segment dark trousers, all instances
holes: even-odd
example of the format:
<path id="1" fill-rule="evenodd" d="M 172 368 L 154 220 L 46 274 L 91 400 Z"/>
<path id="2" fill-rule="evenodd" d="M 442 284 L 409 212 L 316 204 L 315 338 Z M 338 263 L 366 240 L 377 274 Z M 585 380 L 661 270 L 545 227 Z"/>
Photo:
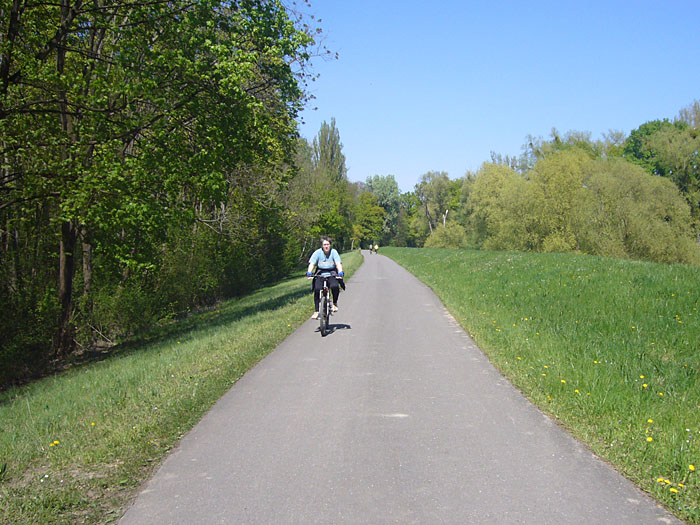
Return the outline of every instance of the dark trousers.
<path id="1" fill-rule="evenodd" d="M 320 300 L 318 292 L 323 289 L 323 277 L 318 276 L 314 278 L 314 297 L 315 311 L 319 311 L 319 306 Z M 339 294 L 339 284 L 335 276 L 330 276 L 326 278 L 332 294 L 333 301 L 337 306 Z"/>

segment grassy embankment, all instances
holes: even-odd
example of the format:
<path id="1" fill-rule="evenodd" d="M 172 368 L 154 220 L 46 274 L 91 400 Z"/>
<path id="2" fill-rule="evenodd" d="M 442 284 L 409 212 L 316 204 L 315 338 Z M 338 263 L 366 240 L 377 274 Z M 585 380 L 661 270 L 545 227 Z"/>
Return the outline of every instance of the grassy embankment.
<path id="1" fill-rule="evenodd" d="M 575 436 L 681 518 L 693 523 L 700 523 L 700 460 L 700 268 L 571 255 L 386 248 L 381 250 L 416 275 L 436 292 L 448 309 L 507 378 L 541 409 L 553 416 Z"/>
<path id="2" fill-rule="evenodd" d="M 308 318 L 314 307 L 306 278 L 294 277 L 176 323 L 158 328 L 136 340 L 115 347 L 106 359 L 76 368 L 56 376 L 0 394 L 0 523 L 102 523 L 117 520 L 136 488 L 149 477 L 164 456 L 234 382 Z M 345 271 L 349 276 L 363 262 L 360 254 L 356 252 L 343 255 Z"/>

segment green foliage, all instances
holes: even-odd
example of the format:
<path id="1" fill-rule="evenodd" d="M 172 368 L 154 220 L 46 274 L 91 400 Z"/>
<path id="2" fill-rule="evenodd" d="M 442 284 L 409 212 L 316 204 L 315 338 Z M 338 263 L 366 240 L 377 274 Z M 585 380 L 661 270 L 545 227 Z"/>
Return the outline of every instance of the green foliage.
<path id="1" fill-rule="evenodd" d="M 10 15 L 0 37 L 0 146 L 4 155 L 0 176 L 0 262 L 7 270 L 0 283 L 2 302 L 18 309 L 24 328 L 2 334 L 14 357 L 26 346 L 42 347 L 48 359 L 51 342 L 60 353 L 72 349 L 76 323 L 79 342 L 89 343 L 90 326 L 109 339 L 163 315 L 209 301 L 223 293 L 238 293 L 290 268 L 290 256 L 279 257 L 280 266 L 246 270 L 244 280 L 230 274 L 246 265 L 239 258 L 265 259 L 273 248 L 284 254 L 290 228 L 279 223 L 284 212 L 271 204 L 278 188 L 288 179 L 295 141 L 297 113 L 307 98 L 302 88 L 310 55 L 313 29 L 292 18 L 280 2 L 253 1 L 234 4 L 213 0 L 199 2 L 137 3 L 125 0 L 107 4 L 76 4 L 69 10 L 42 4 L 9 4 L 1 11 Z M 52 319 L 39 319 L 33 314 L 47 293 L 54 293 Z M 237 252 L 225 249 L 227 244 L 254 248 Z M 111 327 L 118 332 L 102 332 L 98 327 Z M 42 323 L 34 332 L 32 321 Z"/>
<path id="2" fill-rule="evenodd" d="M 377 196 L 373 193 L 364 192 L 359 195 L 356 212 L 356 222 L 353 232 L 355 241 L 359 246 L 377 243 L 382 237 L 383 229 L 385 222 L 385 210 L 379 204 Z"/>
<path id="3" fill-rule="evenodd" d="M 433 172 L 432 171 L 424 174 L 415 188 L 415 193 L 421 204 L 426 222 L 431 233 L 439 224 L 445 225 L 450 211 L 456 207 L 459 200 L 459 191 L 461 184 L 455 181 L 451 181 L 446 172 Z"/>
<path id="4" fill-rule="evenodd" d="M 470 219 L 470 231 L 472 242 L 475 246 L 487 249 L 512 249 L 529 250 L 534 248 L 535 237 L 528 230 L 530 218 L 526 195 L 527 183 L 523 177 L 507 166 L 485 163 L 475 177 L 467 201 L 467 205 L 471 212 Z"/>
<path id="5" fill-rule="evenodd" d="M 698 130 L 692 128 L 675 126 L 665 128 L 648 137 L 645 143 L 648 150 L 653 152 L 655 171 L 673 181 L 687 200 L 690 205 L 696 221 L 700 220 L 700 136 Z"/>
<path id="6" fill-rule="evenodd" d="M 645 172 L 642 168 L 619 159 L 604 160 L 600 159 L 586 166 L 584 181 L 587 194 L 580 207 L 583 228 L 577 236 L 582 252 L 617 257 L 629 257 L 667 263 L 680 262 L 700 265 L 700 250 L 692 238 L 690 209 L 671 181 Z"/>
<path id="7" fill-rule="evenodd" d="M 696 234 L 700 231 L 700 139 L 698 125 L 698 114 L 700 105 L 697 101 L 692 105 L 680 111 L 679 118 L 672 123 L 667 119 L 648 122 L 631 132 L 623 148 L 625 158 L 643 167 L 650 173 L 668 178 L 674 182 L 686 199 L 691 208 L 692 226 Z"/>
<path id="8" fill-rule="evenodd" d="M 426 248 L 440 248 L 463 249 L 467 247 L 468 242 L 466 233 L 464 229 L 461 225 L 454 222 L 447 222 L 446 225 L 439 225 L 429 236 L 426 240 L 424 246 Z"/>
<path id="9" fill-rule="evenodd" d="M 320 237 L 326 235 L 331 237 L 338 248 L 349 247 L 353 238 L 352 219 L 356 203 L 353 189 L 347 180 L 345 162 L 339 131 L 333 119 L 330 126 L 325 121 L 311 145 L 304 139 L 298 140 L 295 160 L 296 170 L 284 189 L 280 190 L 277 201 L 282 203 L 288 212 L 288 221 L 291 226 L 290 239 L 296 253 L 295 259 L 298 264 L 306 261 L 311 252 L 317 248 Z"/>
<path id="10" fill-rule="evenodd" d="M 583 200 L 585 193 L 583 181 L 583 167 L 592 160 L 589 152 L 576 148 L 566 148 L 538 161 L 531 172 L 527 195 L 529 215 L 531 220 L 530 230 L 533 250 L 547 252 L 571 252 L 577 249 L 576 233 L 584 226 L 578 213 L 580 204 Z"/>
<path id="11" fill-rule="evenodd" d="M 401 200 L 400 191 L 397 183 L 393 175 L 382 176 L 380 175 L 375 175 L 366 179 L 366 189 L 377 197 L 378 205 L 384 209 L 385 213 L 382 230 L 381 241 L 382 245 L 387 245 L 393 240 L 397 233 Z"/>
<path id="12" fill-rule="evenodd" d="M 590 152 L 575 148 L 563 148 L 539 159 L 526 178 L 505 165 L 485 164 L 471 183 L 467 205 L 471 212 L 469 219 L 469 233 L 475 245 L 490 250 L 515 250 L 549 252 L 582 252 L 591 254 L 634 258 L 660 262 L 700 264 L 700 248 L 694 243 L 689 208 L 675 187 L 666 179 L 646 174 L 643 169 L 619 158 L 594 158 Z"/>
<path id="13" fill-rule="evenodd" d="M 643 124 L 636 129 L 632 130 L 622 149 L 624 158 L 645 168 L 648 172 L 660 175 L 664 175 L 663 167 L 657 166 L 654 149 L 649 147 L 648 139 L 660 131 L 671 129 L 675 127 L 668 119 L 651 121 Z M 684 125 L 678 124 L 682 127 Z"/>
<path id="14" fill-rule="evenodd" d="M 330 126 L 324 120 L 317 135 L 313 140 L 313 154 L 312 158 L 314 170 L 330 178 L 333 182 L 337 183 L 347 179 L 347 169 L 345 163 L 345 157 L 342 151 L 342 146 L 339 131 L 336 127 L 335 119 L 332 117 Z"/>

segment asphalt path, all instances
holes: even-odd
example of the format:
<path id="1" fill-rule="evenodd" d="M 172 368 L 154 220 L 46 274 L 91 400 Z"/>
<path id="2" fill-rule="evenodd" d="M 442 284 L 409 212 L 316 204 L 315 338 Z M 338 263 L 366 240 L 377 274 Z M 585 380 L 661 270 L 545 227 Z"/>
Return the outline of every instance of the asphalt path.
<path id="1" fill-rule="evenodd" d="M 317 330 L 318 322 L 309 320 L 233 386 L 176 448 L 122 517 L 120 524 L 162 524 L 461 523 L 614 524 L 677 523 L 676 519 L 543 415 L 501 376 L 428 288 L 387 257 L 365 254 L 365 261 L 341 295 L 338 313 L 331 317 L 332 332 L 323 339 Z"/>

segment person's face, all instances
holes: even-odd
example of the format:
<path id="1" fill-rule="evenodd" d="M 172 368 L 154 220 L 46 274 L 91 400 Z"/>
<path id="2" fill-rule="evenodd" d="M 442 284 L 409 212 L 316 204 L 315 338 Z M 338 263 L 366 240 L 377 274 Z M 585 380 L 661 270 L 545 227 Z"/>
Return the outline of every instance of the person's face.
<path id="1" fill-rule="evenodd" d="M 322 248 L 324 252 L 324 253 L 328 254 L 330 252 L 331 248 L 331 243 L 328 241 L 323 241 L 322 244 Z"/>

